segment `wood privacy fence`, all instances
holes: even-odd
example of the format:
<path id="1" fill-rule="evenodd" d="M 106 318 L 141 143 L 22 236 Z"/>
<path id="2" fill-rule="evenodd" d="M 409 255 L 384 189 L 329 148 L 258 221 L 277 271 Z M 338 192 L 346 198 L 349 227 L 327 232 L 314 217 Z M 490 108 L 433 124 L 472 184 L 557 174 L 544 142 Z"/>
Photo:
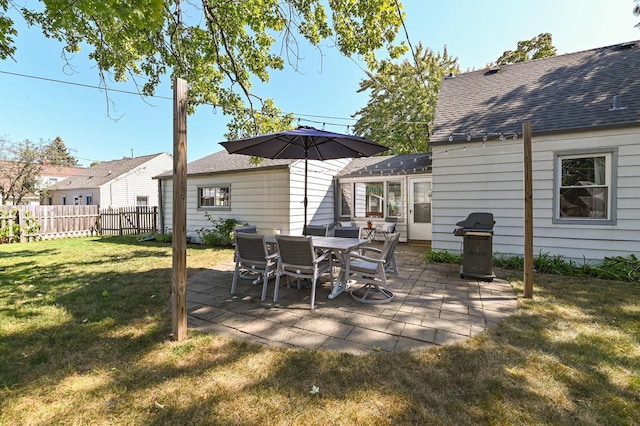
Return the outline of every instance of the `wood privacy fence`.
<path id="1" fill-rule="evenodd" d="M 95 235 L 99 233 L 99 219 L 98 206 L 72 205 L 61 205 L 39 206 L 0 206 L 0 233 L 3 237 L 4 242 L 11 242 L 15 241 L 24 242 L 39 239 L 49 239 Z M 13 226 L 17 224 L 19 227 Z"/>
<path id="2" fill-rule="evenodd" d="M 41 239 L 50 239 L 87 236 L 103 234 L 112 235 L 125 235 L 138 234 L 157 231 L 158 215 L 158 207 L 127 207 L 115 209 L 100 209 L 95 205 L 52 205 L 48 206 L 0 206 L 0 242 L 23 242 Z"/>
<path id="3" fill-rule="evenodd" d="M 135 235 L 147 232 L 157 232 L 158 216 L 158 207 L 136 206 L 134 207 L 125 207 L 114 209 L 104 209 L 100 210 L 100 227 L 102 234 L 113 235 Z"/>

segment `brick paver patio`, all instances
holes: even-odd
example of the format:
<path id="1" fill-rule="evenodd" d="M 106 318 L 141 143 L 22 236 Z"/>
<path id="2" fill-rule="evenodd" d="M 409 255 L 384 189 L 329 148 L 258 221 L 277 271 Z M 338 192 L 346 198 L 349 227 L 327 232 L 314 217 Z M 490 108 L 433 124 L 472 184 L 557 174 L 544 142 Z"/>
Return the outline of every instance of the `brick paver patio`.
<path id="1" fill-rule="evenodd" d="M 312 313 L 309 308 L 310 289 L 287 288 L 282 281 L 278 304 L 272 303 L 274 280 L 270 280 L 268 296 L 265 302 L 260 301 L 261 285 L 252 285 L 250 280 L 239 280 L 236 296 L 229 295 L 234 267 L 232 262 L 216 265 L 189 278 L 187 287 L 188 315 L 189 327 L 233 338 L 246 339 L 257 343 L 307 349 L 327 349 L 359 354 L 377 350 L 390 351 L 426 349 L 435 345 L 447 345 L 476 335 L 516 311 L 516 296 L 509 282 L 498 278 L 488 282 L 459 277 L 459 266 L 444 264 L 426 264 L 420 259 L 425 248 L 399 244 L 396 256 L 400 273 L 390 279 L 390 289 L 397 295 L 392 303 L 377 305 L 368 305 L 357 302 L 346 292 L 332 300 L 327 298 L 330 291 L 328 280 L 318 287 L 316 295 L 316 309 Z"/>

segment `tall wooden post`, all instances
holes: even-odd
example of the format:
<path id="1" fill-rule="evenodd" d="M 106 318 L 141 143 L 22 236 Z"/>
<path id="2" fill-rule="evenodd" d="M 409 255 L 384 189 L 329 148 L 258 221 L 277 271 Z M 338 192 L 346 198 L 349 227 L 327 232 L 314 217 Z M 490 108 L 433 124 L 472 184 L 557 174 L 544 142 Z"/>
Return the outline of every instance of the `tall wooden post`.
<path id="1" fill-rule="evenodd" d="M 186 339 L 187 335 L 186 290 L 187 271 L 186 266 L 186 202 L 187 180 L 186 176 L 187 122 L 187 82 L 177 77 L 174 81 L 173 94 L 174 101 L 173 112 L 173 219 L 172 242 L 173 256 L 172 279 L 172 325 L 174 340 L 179 341 Z"/>
<path id="2" fill-rule="evenodd" d="M 532 163 L 532 131 L 530 122 L 523 122 L 523 137 L 524 141 L 523 146 L 524 168 L 524 298 L 533 298 L 533 216 Z"/>

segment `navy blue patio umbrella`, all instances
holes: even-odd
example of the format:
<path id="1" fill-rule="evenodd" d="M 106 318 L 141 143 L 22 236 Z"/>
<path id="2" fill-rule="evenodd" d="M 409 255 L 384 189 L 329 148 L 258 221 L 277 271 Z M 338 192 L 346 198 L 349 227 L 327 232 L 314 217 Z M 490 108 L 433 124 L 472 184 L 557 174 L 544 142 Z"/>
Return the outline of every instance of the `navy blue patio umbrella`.
<path id="1" fill-rule="evenodd" d="M 334 159 L 368 157 L 385 151 L 389 148 L 362 137 L 326 131 L 307 126 L 300 126 L 293 130 L 288 130 L 255 136 L 221 143 L 230 154 L 241 154 L 272 159 L 305 159 L 304 198 L 304 226 L 306 234 L 307 216 L 307 160 L 327 160 Z"/>

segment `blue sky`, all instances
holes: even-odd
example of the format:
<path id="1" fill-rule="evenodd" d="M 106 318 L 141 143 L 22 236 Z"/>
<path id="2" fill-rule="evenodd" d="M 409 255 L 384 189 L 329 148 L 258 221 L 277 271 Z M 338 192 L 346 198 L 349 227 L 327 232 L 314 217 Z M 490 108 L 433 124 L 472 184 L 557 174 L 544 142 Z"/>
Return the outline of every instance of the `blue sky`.
<path id="1" fill-rule="evenodd" d="M 0 62 L 0 86 L 3 92 L 0 107 L 0 137 L 16 142 L 26 139 L 37 142 L 61 137 L 83 166 L 95 161 L 119 159 L 132 153 L 136 156 L 162 152 L 172 153 L 172 94 L 168 77 L 156 93 L 160 97 L 144 100 L 135 95 L 110 92 L 111 103 L 107 102 L 104 92 L 96 89 L 7 74 L 14 73 L 93 86 L 99 83 L 96 67 L 87 59 L 88 49 L 73 57 L 70 68 L 60 57 L 62 45 L 54 40 L 45 39 L 36 28 L 28 28 L 19 21 L 16 62 L 10 59 Z M 433 50 L 441 52 L 445 44 L 450 55 L 457 57 L 462 70 L 477 69 L 497 59 L 505 50 L 514 49 L 519 40 L 529 39 L 543 32 L 550 32 L 559 54 L 567 53 L 640 39 L 640 29 L 633 27 L 639 21 L 632 13 L 634 0 L 517 0 L 483 1 L 457 0 L 441 1 L 405 0 L 406 24 L 411 43 L 415 46 L 420 41 Z M 273 73 L 269 84 L 256 86 L 254 91 L 261 97 L 272 97 L 283 112 L 292 112 L 304 125 L 326 126 L 327 130 L 346 132 L 351 116 L 367 103 L 367 94 L 356 94 L 360 80 L 365 77 L 361 60 L 342 57 L 326 41 L 321 50 L 307 49 L 297 72 L 290 67 Z M 227 118 L 209 106 L 201 106 L 188 120 L 188 162 L 223 149 L 218 143 L 224 140 Z M 132 90 L 130 85 L 113 83 L 111 89 Z M 107 117 L 107 107 L 111 114 L 117 121 Z"/>

